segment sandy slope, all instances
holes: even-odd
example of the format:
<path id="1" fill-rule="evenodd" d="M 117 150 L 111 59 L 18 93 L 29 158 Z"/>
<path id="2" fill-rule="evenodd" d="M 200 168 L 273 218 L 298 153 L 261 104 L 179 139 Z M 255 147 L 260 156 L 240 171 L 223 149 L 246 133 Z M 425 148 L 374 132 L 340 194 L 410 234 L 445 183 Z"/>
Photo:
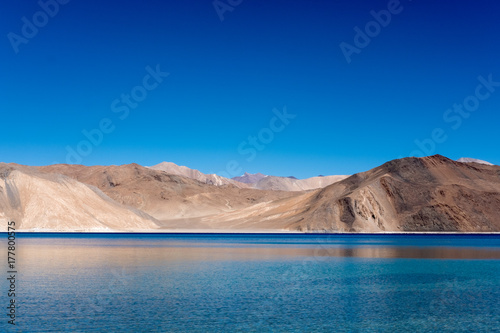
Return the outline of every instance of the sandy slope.
<path id="1" fill-rule="evenodd" d="M 13 165 L 2 164 L 0 166 L 0 210 L 2 214 L 0 218 L 4 220 L 0 225 L 5 231 L 7 219 L 16 221 L 16 230 L 71 231 L 99 231 L 122 230 L 145 230 L 157 228 L 156 220 L 147 214 L 119 204 L 112 200 L 99 190 L 62 175 L 50 175 L 39 173 L 36 169 Z"/>

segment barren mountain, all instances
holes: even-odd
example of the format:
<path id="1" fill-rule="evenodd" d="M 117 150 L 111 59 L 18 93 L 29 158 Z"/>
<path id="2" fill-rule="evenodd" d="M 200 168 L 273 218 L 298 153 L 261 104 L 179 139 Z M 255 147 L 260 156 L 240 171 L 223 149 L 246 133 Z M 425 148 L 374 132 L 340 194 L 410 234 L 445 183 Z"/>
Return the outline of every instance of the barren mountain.
<path id="1" fill-rule="evenodd" d="M 371 170 L 351 176 L 320 189 L 307 191 L 270 191 L 237 187 L 231 184 L 217 186 L 137 165 L 107 166 L 55 165 L 35 168 L 16 165 L 0 164 L 0 220 L 13 219 L 20 223 L 17 229 L 70 231 L 139 230 L 161 230 L 186 229 L 194 231 L 204 229 L 220 230 L 269 231 L 383 232 L 440 231 L 473 232 L 500 232 L 500 166 L 456 162 L 439 155 L 421 158 L 407 158 L 391 161 Z M 287 181 L 297 181 L 287 177 Z"/>
<path id="2" fill-rule="evenodd" d="M 203 183 L 220 186 L 225 185 L 231 184 L 241 188 L 249 187 L 247 185 L 238 181 L 231 179 L 226 178 L 215 174 L 205 174 L 195 169 L 191 169 L 185 166 L 179 166 L 171 162 L 163 162 L 149 168 L 156 170 L 164 171 L 170 174 L 182 176 L 197 180 Z"/>
<path id="3" fill-rule="evenodd" d="M 121 230 L 136 231 L 157 229 L 158 227 L 154 218 L 140 211 L 117 203 L 96 188 L 86 185 L 68 177 L 60 175 L 50 175 L 38 172 L 35 168 L 26 167 L 13 164 L 0 163 L 0 212 L 1 228 L 5 231 L 7 225 L 6 220 L 14 220 L 16 230 L 46 231 L 102 231 Z"/>
<path id="4" fill-rule="evenodd" d="M 279 200 L 260 207 L 255 206 L 215 217 L 213 220 L 217 225 L 228 224 L 235 228 L 247 228 L 257 225 L 269 228 L 280 228 L 303 231 L 377 232 L 386 231 L 446 231 L 469 232 L 500 232 L 500 167 L 469 163 L 456 162 L 439 155 L 422 158 L 407 158 L 391 161 L 369 171 L 357 174 L 319 190 L 303 194 L 292 198 Z"/>

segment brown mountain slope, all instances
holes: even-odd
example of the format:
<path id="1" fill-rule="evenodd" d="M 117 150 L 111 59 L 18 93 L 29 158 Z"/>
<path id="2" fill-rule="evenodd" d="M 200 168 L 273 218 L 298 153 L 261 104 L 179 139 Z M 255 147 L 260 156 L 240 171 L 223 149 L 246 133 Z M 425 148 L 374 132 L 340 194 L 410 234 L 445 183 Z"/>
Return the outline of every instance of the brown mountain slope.
<path id="1" fill-rule="evenodd" d="M 110 197 L 120 203 L 137 208 L 163 221 L 166 228 L 173 225 L 167 221 L 175 221 L 185 228 L 200 227 L 209 228 L 209 226 L 203 226 L 193 223 L 197 217 L 228 212 L 254 205 L 292 196 L 297 194 L 292 192 L 268 191 L 241 188 L 231 185 L 222 185 L 218 186 L 206 184 L 186 177 L 175 175 L 134 164 L 118 166 L 96 166 L 90 167 L 79 165 L 67 165 L 62 164 L 41 167 L 37 170 L 50 173 L 63 174 L 84 183 L 96 186 Z"/>
<path id="2" fill-rule="evenodd" d="M 456 162 L 439 155 L 422 158 L 407 158 L 391 161 L 372 170 L 354 175 L 344 180 L 319 190 L 288 199 L 273 202 L 263 207 L 253 207 L 213 217 L 213 223 L 217 225 L 228 224 L 235 228 L 248 228 L 254 226 L 265 228 L 280 228 L 304 231 L 376 232 L 385 231 L 450 231 L 473 232 L 500 232 L 500 167 L 473 163 L 467 164 Z"/>
<path id="3" fill-rule="evenodd" d="M 152 217 L 138 210 L 118 204 L 96 188 L 84 184 L 65 176 L 40 173 L 34 168 L 11 164 L 0 163 L 0 210 L 1 230 L 5 231 L 7 225 L 6 220 L 16 221 L 15 230 L 46 231 L 115 231 L 119 230 L 136 231 L 154 230 L 158 228 L 157 221 Z"/>
<path id="4" fill-rule="evenodd" d="M 439 155 L 422 158 L 408 158 L 391 161 L 377 168 L 351 177 L 335 186 L 328 187 L 319 192 L 312 204 L 312 212 L 304 215 L 305 219 L 317 220 L 322 218 L 328 210 L 336 214 L 334 228 L 349 231 L 454 231 L 500 231 L 500 167 L 459 163 Z"/>

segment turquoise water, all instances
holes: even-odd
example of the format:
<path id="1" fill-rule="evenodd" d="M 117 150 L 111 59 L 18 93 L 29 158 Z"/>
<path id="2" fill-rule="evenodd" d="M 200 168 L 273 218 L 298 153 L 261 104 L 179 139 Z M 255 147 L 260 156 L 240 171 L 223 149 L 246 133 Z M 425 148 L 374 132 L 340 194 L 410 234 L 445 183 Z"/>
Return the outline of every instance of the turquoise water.
<path id="1" fill-rule="evenodd" d="M 47 234 L 43 235 L 19 235 L 17 241 L 18 274 L 16 284 L 18 305 L 15 330 L 4 318 L 0 326 L 1 331 L 24 332 L 432 332 L 493 332 L 500 326 L 500 236 L 445 235 L 441 236 L 334 235 L 91 235 Z M 2 279 L 2 304 L 8 304 L 6 279 Z M 0 244 L 6 253 L 6 235 L 2 234 Z M 6 267 L 6 258 L 2 256 L 1 266 Z"/>

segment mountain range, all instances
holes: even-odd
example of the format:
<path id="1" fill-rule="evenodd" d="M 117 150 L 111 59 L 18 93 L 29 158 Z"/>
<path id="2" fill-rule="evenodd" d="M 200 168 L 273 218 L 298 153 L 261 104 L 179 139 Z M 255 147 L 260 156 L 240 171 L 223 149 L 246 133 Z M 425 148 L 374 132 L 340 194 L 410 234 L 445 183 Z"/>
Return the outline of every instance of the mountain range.
<path id="1" fill-rule="evenodd" d="M 135 164 L 116 166 L 90 166 L 62 164 L 38 167 L 0 163 L 0 220 L 3 230 L 7 220 L 16 220 L 17 230 L 32 231 L 75 231 L 79 232 L 104 231 L 191 231 L 344 232 L 414 232 L 418 231 L 485 232 L 500 232 L 500 167 L 469 160 L 455 161 L 439 155 L 420 158 L 405 158 L 391 161 L 371 170 L 350 176 L 329 176 L 304 179 L 245 174 L 237 179 L 230 179 L 214 175 L 205 175 L 199 171 L 165 162 L 152 167 L 145 167 Z"/>
<path id="2" fill-rule="evenodd" d="M 268 176 L 261 173 L 251 174 L 245 172 L 242 176 L 234 177 L 230 179 L 214 174 L 205 174 L 195 169 L 191 169 L 185 166 L 179 166 L 171 162 L 163 162 L 149 168 L 164 171 L 168 173 L 183 176 L 203 182 L 207 184 L 218 185 L 226 185 L 231 184 L 240 188 L 253 188 L 262 190 L 285 191 L 303 191 L 321 188 L 348 177 L 343 175 L 315 177 L 304 179 L 298 179 L 293 176 L 286 177 Z"/>
<path id="3" fill-rule="evenodd" d="M 249 184 L 256 183 L 260 180 L 266 177 L 268 177 L 267 176 L 261 173 L 251 174 L 246 172 L 241 176 L 234 177 L 231 179 L 244 183 Z"/>

